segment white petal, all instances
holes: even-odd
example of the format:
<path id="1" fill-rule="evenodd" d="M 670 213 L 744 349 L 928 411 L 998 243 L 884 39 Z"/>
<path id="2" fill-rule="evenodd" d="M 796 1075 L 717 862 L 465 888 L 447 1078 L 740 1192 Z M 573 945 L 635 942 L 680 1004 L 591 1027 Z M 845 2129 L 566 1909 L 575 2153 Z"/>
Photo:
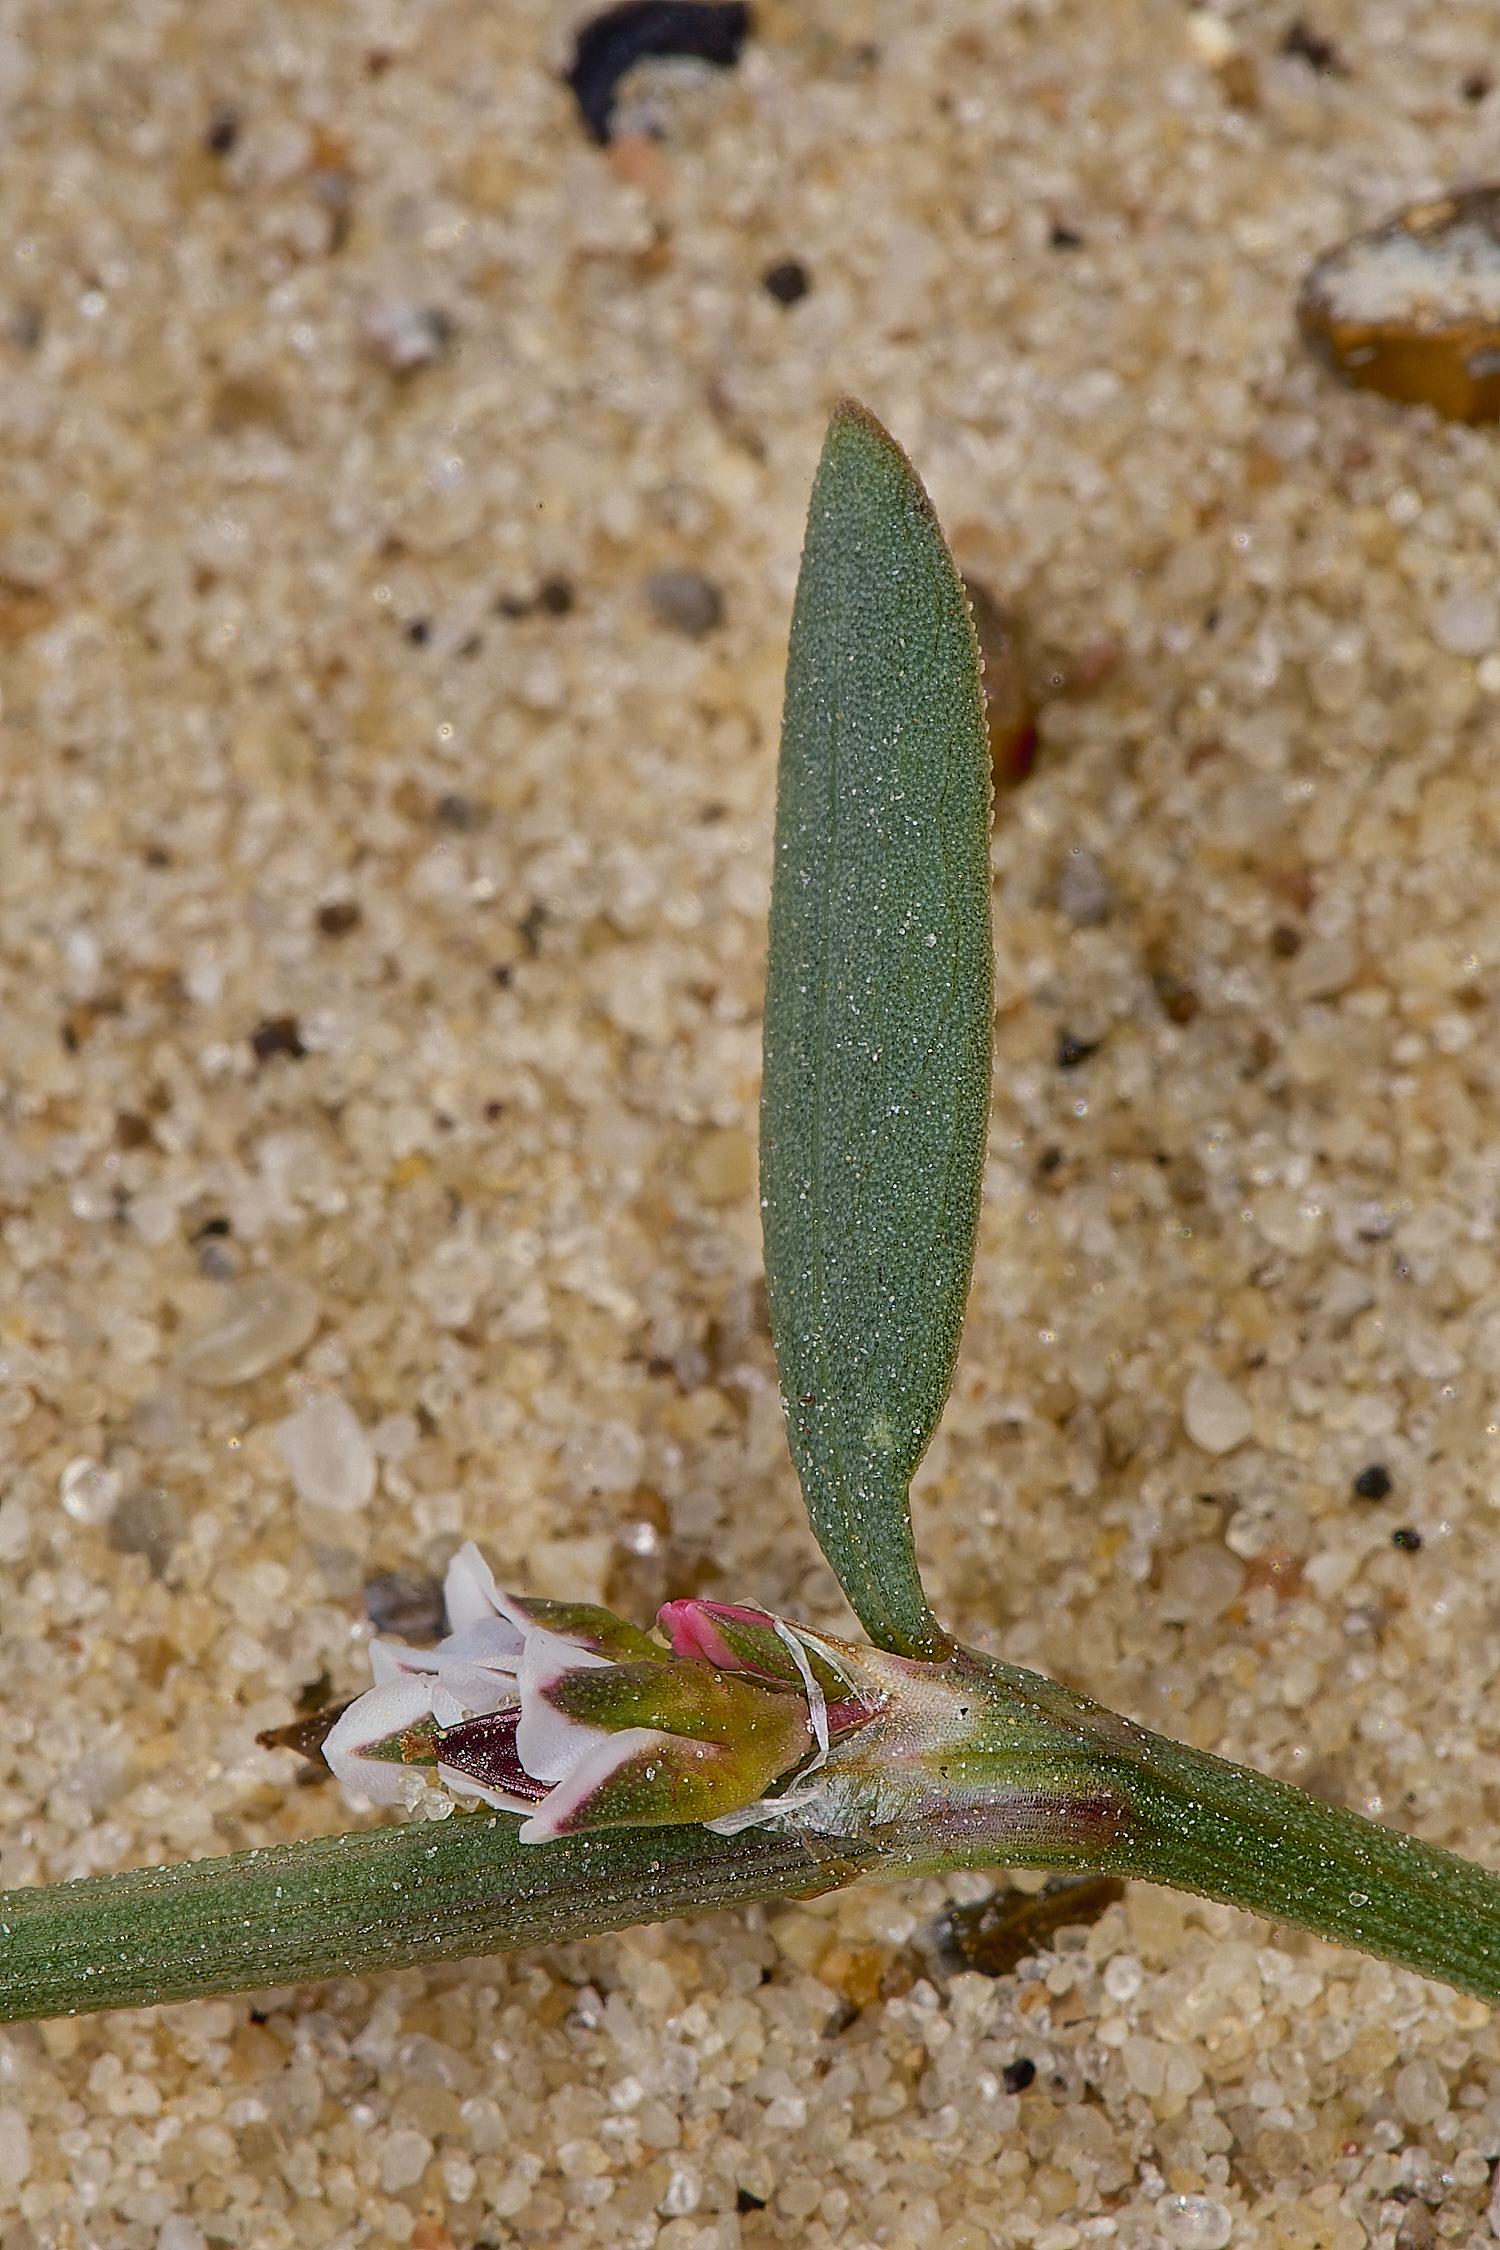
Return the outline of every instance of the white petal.
<path id="1" fill-rule="evenodd" d="M 654 1729 L 632 1728 L 597 1737 L 595 1745 L 522 1825 L 518 1839 L 527 1843 L 553 1840 L 564 1832 L 563 1823 L 629 1759 L 659 1746 L 665 1754 L 683 1747 L 681 1742 Z M 522 1761 L 531 1772 L 530 1762 L 523 1756 Z"/>
<path id="2" fill-rule="evenodd" d="M 357 1699 L 332 1727 L 322 1746 L 324 1758 L 344 1787 L 380 1804 L 404 1804 L 412 1768 L 400 1764 L 364 1757 L 361 1752 L 431 1715 L 430 1693 L 425 1682 L 404 1676 L 379 1685 Z"/>
<path id="3" fill-rule="evenodd" d="M 516 1752 L 523 1769 L 537 1780 L 554 1784 L 561 1782 L 594 1747 L 617 1738 L 605 1730 L 587 1726 L 569 1719 L 539 1697 L 522 1697 L 522 1714 L 516 1733 Z"/>
<path id="4" fill-rule="evenodd" d="M 582 1668 L 609 1668 L 617 1659 L 582 1648 L 572 1640 L 540 1627 L 532 1627 L 528 1632 L 518 1674 L 523 1700 L 528 1691 L 543 1691 L 568 1672 Z"/>
<path id="5" fill-rule="evenodd" d="M 498 1710 L 514 1708 L 517 1700 L 513 1682 L 481 1667 L 468 1665 L 454 1665 L 447 1668 L 430 1683 L 433 1716 L 441 1727 L 451 1727 L 470 1717 L 486 1716 Z"/>
<path id="6" fill-rule="evenodd" d="M 503 1682 L 499 1701 L 514 1693 L 512 1685 L 521 1653 L 521 1637 L 507 1621 L 493 1617 L 471 1624 L 430 1650 L 410 1647 L 397 1641 L 377 1640 L 370 1647 L 371 1670 L 377 1685 L 398 1677 L 420 1674 L 446 1676 L 456 1668 L 470 1674 L 482 1667 Z M 487 1702 L 474 1708 L 493 1709 L 497 1703 Z"/>
<path id="7" fill-rule="evenodd" d="M 440 1644 L 433 1654 L 445 1663 L 456 1660 L 493 1665 L 496 1669 L 514 1674 L 522 1649 L 524 1637 L 507 1619 L 491 1616 L 466 1625 Z"/>
<path id="8" fill-rule="evenodd" d="M 521 1714 L 516 1740 L 517 1755 L 524 1770 L 539 1780 L 557 1784 L 595 1744 L 614 1739 L 606 1730 L 587 1726 L 566 1717 L 546 1701 L 544 1691 L 569 1671 L 585 1668 L 609 1668 L 609 1661 L 539 1627 L 529 1632 L 519 1671 Z"/>
<path id="9" fill-rule="evenodd" d="M 471 1624 L 494 1616 L 501 1610 L 492 1572 L 473 1541 L 465 1543 L 450 1561 L 445 1578 L 444 1597 L 449 1624 L 455 1635 Z"/>
<path id="10" fill-rule="evenodd" d="M 410 1676 L 415 1672 L 436 1670 L 435 1653 L 411 1648 L 397 1641 L 372 1641 L 369 1652 L 372 1675 L 377 1687 L 397 1678 Z"/>

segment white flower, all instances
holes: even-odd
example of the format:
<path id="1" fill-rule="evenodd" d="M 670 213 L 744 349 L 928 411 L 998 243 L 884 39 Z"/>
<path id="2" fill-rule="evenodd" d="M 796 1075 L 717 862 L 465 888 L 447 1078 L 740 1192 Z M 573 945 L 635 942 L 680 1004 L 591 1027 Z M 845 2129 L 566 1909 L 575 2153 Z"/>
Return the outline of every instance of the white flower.
<path id="1" fill-rule="evenodd" d="M 387 1641 L 371 1644 L 374 1687 L 342 1713 L 323 1743 L 323 1757 L 346 1788 L 379 1805 L 411 1802 L 430 1771 L 453 1793 L 526 1815 L 520 1840 L 539 1843 L 584 1827 L 704 1821 L 758 1800 L 778 1778 L 803 1764 L 824 1732 L 821 1692 L 814 1715 L 797 1671 L 789 1679 L 679 1656 L 602 1608 L 516 1599 L 499 1591 L 478 1549 L 470 1542 L 451 1562 L 444 1591 L 452 1634 L 430 1652 Z"/>

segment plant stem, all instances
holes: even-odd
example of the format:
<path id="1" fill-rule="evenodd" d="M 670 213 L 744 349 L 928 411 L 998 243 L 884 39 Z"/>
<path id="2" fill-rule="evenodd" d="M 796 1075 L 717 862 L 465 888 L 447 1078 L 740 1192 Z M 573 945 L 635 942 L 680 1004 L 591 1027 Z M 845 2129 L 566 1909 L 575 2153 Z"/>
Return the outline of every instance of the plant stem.
<path id="1" fill-rule="evenodd" d="M 972 1748 L 943 1754 L 942 1780 L 920 1811 L 845 1836 L 755 1827 L 725 1838 L 699 1827 L 616 1830 L 545 1845 L 520 1846 L 511 1815 L 473 1813 L 0 1896 L 0 2020 L 166 2002 L 561 1942 L 639 1923 L 974 1865 L 1033 1865 L 1134 1876 L 1204 1895 L 1378 1955 L 1500 2004 L 1500 1877 L 1268 1778 L 1148 1732 L 1041 1676 L 963 1651 L 950 1665 L 912 1668 L 975 1695 L 980 1706 Z"/>
<path id="2" fill-rule="evenodd" d="M 847 1881 L 880 1855 L 877 1847 L 853 1848 L 763 1829 L 727 1840 L 700 1827 L 608 1832 L 546 1845 L 519 1845 L 513 1816 L 485 1812 L 391 1826 L 188 1863 L 0 1894 L 0 2021 L 163 2003 L 556 1943 L 675 1915 L 717 1911 L 784 1896 L 811 1896 Z"/>
<path id="3" fill-rule="evenodd" d="M 1500 1876 L 1420 1840 L 1376 1824 L 1270 1777 L 1163 1738 L 1044 1677 L 964 1651 L 955 1669 L 984 1684 L 991 1710 L 1014 1746 L 1011 1786 L 1039 1790 L 1074 1818 L 1074 1835 L 1037 1845 L 1033 1814 L 1024 1851 L 1012 1848 L 1012 1862 L 1132 1876 L 1212 1898 L 1402 1965 L 1500 2004 Z M 971 1863 L 1004 1859 L 1003 1837 L 994 1833 L 969 1853 Z M 925 1869 L 920 1840 L 913 1837 L 905 1871 Z M 1086 1845 L 1076 1840 L 1079 1808 L 1096 1827 Z M 888 1852 L 883 1874 L 901 1873 Z"/>

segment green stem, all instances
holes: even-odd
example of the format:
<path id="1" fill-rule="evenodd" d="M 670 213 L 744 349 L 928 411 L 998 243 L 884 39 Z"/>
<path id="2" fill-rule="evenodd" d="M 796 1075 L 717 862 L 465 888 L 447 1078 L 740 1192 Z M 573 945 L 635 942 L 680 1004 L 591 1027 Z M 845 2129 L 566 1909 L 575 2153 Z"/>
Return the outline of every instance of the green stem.
<path id="1" fill-rule="evenodd" d="M 1016 1861 L 1133 1876 L 1206 1896 L 1414 1969 L 1491 2002 L 1500 2002 L 1500 1877 L 1450 1853 L 1310 1796 L 1294 1787 L 1147 1731 L 1051 1680 L 965 1652 L 956 1670 L 984 1683 L 993 1719 L 1009 1741 L 993 1764 L 1012 1762 L 1012 1785 L 1041 1787 L 1072 1821 L 1074 1832 L 1015 1856 Z M 1085 1844 L 1076 1838 L 1079 1807 L 1096 1831 Z M 992 1840 L 969 1859 L 1000 1858 Z M 906 1857 L 909 1870 L 921 1863 L 919 1848 Z"/>
<path id="2" fill-rule="evenodd" d="M 725 1838 L 699 1827 L 612 1830 L 547 1845 L 521 1846 L 511 1816 L 473 1813 L 0 1896 L 0 2021 L 165 2002 L 562 1942 L 645 1922 L 973 1865 L 1005 1863 L 1134 1876 L 1205 1895 L 1398 1963 L 1500 2003 L 1500 1877 L 1266 1777 L 1148 1732 L 1043 1677 L 964 1652 L 947 1664 L 901 1668 L 916 1683 L 973 1713 L 966 1741 L 870 1762 L 879 1802 L 906 1791 L 897 1816 L 872 1825 L 852 1816 L 838 1835 L 754 1827 Z"/>
<path id="3" fill-rule="evenodd" d="M 778 1897 L 811 1896 L 849 1880 L 879 1854 L 762 1829 L 727 1840 L 698 1827 L 608 1832 L 546 1845 L 520 1846 L 510 1815 L 471 1813 L 313 1840 L 234 1855 L 0 1894 L 0 2021 L 163 2003 L 556 1943 L 672 1916 L 736 1908 Z"/>

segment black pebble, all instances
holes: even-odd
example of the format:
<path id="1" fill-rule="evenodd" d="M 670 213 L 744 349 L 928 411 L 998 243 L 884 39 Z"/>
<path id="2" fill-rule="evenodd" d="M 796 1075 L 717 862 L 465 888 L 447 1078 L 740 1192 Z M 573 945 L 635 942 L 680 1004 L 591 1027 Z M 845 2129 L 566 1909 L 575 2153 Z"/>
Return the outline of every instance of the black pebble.
<path id="1" fill-rule="evenodd" d="M 1055 249 L 1073 249 L 1084 246 L 1084 238 L 1075 231 L 1057 222 L 1053 225 L 1050 236 L 1050 245 Z"/>
<path id="2" fill-rule="evenodd" d="M 416 619 L 405 628 L 407 640 L 414 645 L 425 646 L 430 638 L 430 625 L 425 619 Z"/>
<path id="3" fill-rule="evenodd" d="M 234 111 L 225 107 L 215 113 L 204 136 L 204 148 L 215 156 L 224 157 L 231 153 L 236 145 L 239 134 L 239 120 Z"/>
<path id="4" fill-rule="evenodd" d="M 736 2211 L 741 2214 L 766 2208 L 765 2200 L 757 2197 L 745 2189 L 738 2189 L 736 2199 Z"/>
<path id="5" fill-rule="evenodd" d="M 781 305 L 790 306 L 808 294 L 811 284 L 805 268 L 797 260 L 787 260 L 774 265 L 762 275 L 762 286 Z"/>
<path id="6" fill-rule="evenodd" d="M 1404 1552 L 1418 1552 L 1423 1544 L 1422 1536 L 1419 1531 L 1411 1527 L 1402 1527 L 1394 1531 L 1391 1536 L 1391 1545 Z"/>
<path id="7" fill-rule="evenodd" d="M 1353 1492 L 1359 1499 L 1375 1502 L 1381 1501 L 1388 1497 L 1392 1489 L 1392 1480 L 1389 1472 L 1384 1465 L 1377 1463 L 1366 1467 L 1353 1479 Z"/>
<path id="8" fill-rule="evenodd" d="M 610 140 L 616 87 L 623 76 L 640 61 L 654 57 L 676 55 L 697 57 L 724 69 L 737 63 L 749 23 L 749 7 L 735 0 L 727 4 L 707 4 L 707 0 L 624 0 L 583 26 L 577 36 L 573 62 L 565 75 L 590 134 L 602 145 Z"/>
<path id="9" fill-rule="evenodd" d="M 1082 1041 L 1066 1030 L 1061 1030 L 1058 1037 L 1056 1052 L 1056 1061 L 1059 1068 L 1068 1069 L 1076 1067 L 1096 1052 L 1102 1041 Z"/>
<path id="10" fill-rule="evenodd" d="M 1018 2094 L 1031 2086 L 1036 2077 L 1036 2065 L 1029 2057 L 1020 2057 L 1002 2070 L 1002 2081 L 1007 2094 Z"/>

